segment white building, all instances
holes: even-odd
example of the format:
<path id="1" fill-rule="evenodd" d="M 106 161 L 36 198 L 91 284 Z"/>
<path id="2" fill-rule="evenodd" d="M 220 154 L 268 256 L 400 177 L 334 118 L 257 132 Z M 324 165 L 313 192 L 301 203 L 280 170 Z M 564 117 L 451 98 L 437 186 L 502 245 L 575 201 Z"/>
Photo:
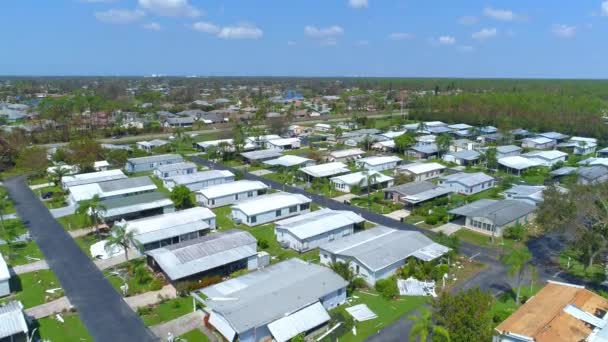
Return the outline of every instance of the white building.
<path id="1" fill-rule="evenodd" d="M 198 191 L 196 195 L 197 202 L 204 207 L 213 208 L 219 207 L 236 203 L 243 200 L 253 198 L 266 193 L 268 186 L 262 182 L 258 181 L 242 180 L 238 181 L 215 185 L 204 188 Z"/>
<path id="2" fill-rule="evenodd" d="M 497 160 L 498 164 L 500 165 L 508 171 L 519 175 L 524 171 L 530 168 L 536 167 L 541 165 L 540 163 L 534 160 L 522 157 L 523 156 L 510 156 L 508 157 L 501 158 Z"/>
<path id="3" fill-rule="evenodd" d="M 337 190 L 343 192 L 350 192 L 355 187 L 360 187 L 361 189 L 374 188 L 385 188 L 393 185 L 394 181 L 393 177 L 388 176 L 376 171 L 369 171 L 362 171 L 339 176 L 330 178 L 330 181 Z"/>
<path id="4" fill-rule="evenodd" d="M 283 192 L 268 194 L 244 201 L 238 203 L 232 206 L 231 218 L 238 224 L 242 223 L 248 226 L 254 226 L 276 221 L 281 219 L 306 213 L 310 211 L 311 200 L 305 196 L 300 194 L 294 194 Z"/>
<path id="5" fill-rule="evenodd" d="M 62 187 L 65 189 L 75 186 L 102 182 L 120 179 L 124 179 L 128 178 L 121 170 L 117 169 L 113 170 L 110 170 L 87 173 L 68 176 L 63 176 L 61 180 Z"/>
<path id="6" fill-rule="evenodd" d="M 370 156 L 357 160 L 356 163 L 357 166 L 366 170 L 380 171 L 389 170 L 396 168 L 402 161 L 402 159 L 396 156 Z"/>
<path id="7" fill-rule="evenodd" d="M 3 257 L 1 253 L 0 255 L 0 297 L 8 296 L 11 292 L 10 287 L 10 273 L 7 265 L 6 262 Z"/>
<path id="8" fill-rule="evenodd" d="M 415 181 L 421 181 L 436 178 L 440 176 L 445 171 L 446 167 L 438 163 L 430 162 L 432 163 L 416 163 L 406 164 L 399 166 L 396 170 L 396 174 L 401 173 L 413 176 Z"/>
<path id="9" fill-rule="evenodd" d="M 141 172 L 152 171 L 157 167 L 162 165 L 178 163 L 183 162 L 183 157 L 178 154 L 165 154 L 161 155 L 155 155 L 144 157 L 133 158 L 129 158 L 125 164 L 125 170 L 128 172 Z"/>
<path id="10" fill-rule="evenodd" d="M 343 150 L 333 151 L 328 154 L 327 159 L 330 162 L 346 162 L 355 160 L 361 158 L 366 152 L 358 148 L 349 149 Z"/>
<path id="11" fill-rule="evenodd" d="M 550 150 L 548 151 L 534 151 L 523 154 L 522 156 L 535 162 L 540 165 L 550 167 L 556 164 L 561 162 L 565 162 L 568 154 L 564 152 L 556 150 Z"/>
<path id="12" fill-rule="evenodd" d="M 438 184 L 444 187 L 451 189 L 452 191 L 466 195 L 472 195 L 491 188 L 495 186 L 495 179 L 492 177 L 481 172 L 469 173 L 461 172 L 441 177 L 438 182 Z"/>
<path id="13" fill-rule="evenodd" d="M 264 164 L 272 166 L 277 166 L 286 168 L 295 167 L 306 167 L 311 166 L 316 164 L 315 160 L 294 155 L 285 155 L 278 158 L 265 161 L 264 160 Z"/>
<path id="14" fill-rule="evenodd" d="M 362 217 L 350 211 L 339 211 L 327 208 L 275 222 L 275 233 L 277 240 L 281 245 L 295 250 L 301 253 L 314 249 L 325 243 L 341 239 L 352 234 L 357 230 L 363 229 L 363 224 L 365 221 Z"/>
<path id="15" fill-rule="evenodd" d="M 0 306 L 0 341 L 7 342 L 27 341 L 29 329 L 24 312 L 22 303 L 19 301 L 12 301 Z"/>
<path id="16" fill-rule="evenodd" d="M 314 129 L 315 131 L 324 132 L 328 132 L 332 130 L 332 126 L 328 124 L 320 123 L 318 123 L 314 125 Z"/>
<path id="17" fill-rule="evenodd" d="M 82 201 L 90 200 L 97 195 L 98 195 L 100 199 L 106 199 L 130 196 L 154 191 L 158 188 L 148 176 L 141 176 L 143 177 L 128 178 L 95 183 L 69 187 L 69 201 L 72 205 Z"/>
<path id="18" fill-rule="evenodd" d="M 268 140 L 266 143 L 266 147 L 269 149 L 281 150 L 289 150 L 296 149 L 300 148 L 301 143 L 299 138 L 295 137 L 293 138 L 284 138 Z"/>
<path id="19" fill-rule="evenodd" d="M 154 171 L 154 175 L 160 179 L 164 179 L 181 175 L 192 174 L 197 171 L 197 165 L 191 162 L 181 162 L 179 163 L 162 165 L 155 168 Z"/>
<path id="20" fill-rule="evenodd" d="M 522 148 L 514 145 L 505 145 L 501 146 L 497 146 L 496 149 L 496 159 L 499 159 L 512 156 L 517 156 L 521 154 Z"/>
<path id="21" fill-rule="evenodd" d="M 542 136 L 538 136 L 536 137 L 526 138 L 522 140 L 522 148 L 543 149 L 551 149 L 555 147 L 557 143 L 556 140 L 548 138 Z"/>
<path id="22" fill-rule="evenodd" d="M 209 170 L 207 171 L 198 172 L 191 174 L 186 174 L 168 178 L 163 180 L 164 186 L 171 191 L 174 187 L 182 185 L 187 187 L 191 191 L 196 191 L 214 185 L 229 183 L 234 181 L 235 177 L 233 173 L 227 170 Z"/>
<path id="23" fill-rule="evenodd" d="M 346 165 L 340 162 L 331 162 L 329 163 L 321 164 L 300 168 L 299 171 L 303 174 L 306 181 L 311 182 L 315 179 L 327 178 L 350 172 L 350 171 Z"/>
<path id="24" fill-rule="evenodd" d="M 169 142 L 164 140 L 156 139 L 155 140 L 147 141 L 141 141 L 136 143 L 138 149 L 143 150 L 150 153 L 154 148 L 163 146 L 169 144 Z"/>

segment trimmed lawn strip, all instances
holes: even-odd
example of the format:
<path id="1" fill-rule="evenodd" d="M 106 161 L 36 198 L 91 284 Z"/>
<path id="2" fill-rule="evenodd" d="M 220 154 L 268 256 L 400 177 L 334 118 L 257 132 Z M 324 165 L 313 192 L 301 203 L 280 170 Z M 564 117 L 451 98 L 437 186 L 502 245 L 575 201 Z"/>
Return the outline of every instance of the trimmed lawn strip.
<path id="1" fill-rule="evenodd" d="M 454 234 L 461 240 L 474 244 L 487 247 L 496 248 L 501 248 L 505 250 L 511 250 L 525 245 L 521 242 L 512 240 L 501 237 L 495 237 L 494 243 L 492 243 L 491 236 L 475 232 L 466 228 L 462 228 Z"/>
<path id="2" fill-rule="evenodd" d="M 11 291 L 14 293 L 9 296 L 2 299 L 3 303 L 12 300 L 20 300 L 25 308 L 30 308 L 59 298 L 63 296 L 63 290 L 59 290 L 52 294 L 45 292 L 48 290 L 62 287 L 61 286 L 51 270 L 41 270 L 38 271 L 12 276 L 10 280 Z"/>
<path id="3" fill-rule="evenodd" d="M 565 272 L 585 281 L 592 282 L 598 284 L 603 282 L 606 278 L 605 270 L 600 261 L 596 259 L 595 264 L 588 268 L 587 262 L 581 261 L 581 253 L 570 249 L 568 249 L 561 253 L 559 257 L 560 268 L 564 270 Z M 570 267 L 568 269 L 568 262 Z"/>
<path id="4" fill-rule="evenodd" d="M 58 222 L 63 225 L 66 230 L 76 230 L 84 228 L 91 226 L 90 219 L 86 214 L 80 214 L 76 213 L 71 215 L 65 216 L 57 219 Z"/>
<path id="5" fill-rule="evenodd" d="M 193 330 L 180 336 L 179 337 L 179 338 L 184 339 L 188 342 L 208 342 L 210 341 L 206 335 L 199 330 Z"/>
<path id="6" fill-rule="evenodd" d="M 15 242 L 11 244 L 4 244 L 0 245 L 0 253 L 4 256 L 7 263 L 11 266 L 21 265 L 37 261 L 34 259 L 42 259 L 43 255 L 34 241 L 20 242 Z M 10 220 L 4 220 L 4 224 L 7 229 L 1 230 L 0 228 L 0 239 L 6 241 L 13 240 L 17 237 L 26 233 L 27 233 L 27 229 L 19 219 L 12 219 Z"/>
<path id="7" fill-rule="evenodd" d="M 8 200 L 7 203 L 7 209 L 6 207 L 2 215 L 12 214 L 10 213 L 15 213 L 15 209 L 13 204 L 12 201 Z M 8 197 L 8 193 L 4 187 L 0 187 L 0 199 L 3 199 Z"/>
<path id="8" fill-rule="evenodd" d="M 64 321 L 64 323 L 57 321 L 54 316 L 51 316 L 36 320 L 36 323 L 38 327 L 37 333 L 38 337 L 42 340 L 54 342 L 67 341 L 93 341 L 82 321 L 76 313 L 62 313 L 61 316 Z"/>
<path id="9" fill-rule="evenodd" d="M 167 322 L 192 312 L 193 308 L 192 297 L 179 297 L 174 299 L 165 301 L 159 305 L 138 309 L 138 313 L 139 315 L 147 326 L 152 326 Z"/>
<path id="10" fill-rule="evenodd" d="M 283 249 L 278 242 L 274 233 L 274 224 L 262 225 L 247 229 L 258 241 L 258 249 L 266 251 L 272 256 L 277 256 L 272 261 L 272 263 L 296 257 L 304 260 L 315 261 L 319 261 L 319 256 L 317 248 L 301 254 L 291 249 Z M 268 244 L 268 248 L 262 248 L 263 240 Z"/>

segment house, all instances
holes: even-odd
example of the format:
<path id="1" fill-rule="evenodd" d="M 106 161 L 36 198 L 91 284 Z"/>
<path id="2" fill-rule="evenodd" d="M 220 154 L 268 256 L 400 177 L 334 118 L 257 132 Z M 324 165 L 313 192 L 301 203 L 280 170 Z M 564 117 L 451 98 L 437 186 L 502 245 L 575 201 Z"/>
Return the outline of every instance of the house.
<path id="1" fill-rule="evenodd" d="M 346 287 L 348 283 L 329 268 L 292 258 L 244 275 L 199 290 L 205 297 L 204 301 L 206 316 L 205 321 L 215 328 L 227 341 L 253 342 L 274 340 L 280 342 L 285 342 L 300 334 L 305 334 L 323 326 L 331 319 L 326 310 L 332 309 L 346 302 Z"/>
<path id="2" fill-rule="evenodd" d="M 475 194 L 493 187 L 495 186 L 495 179 L 492 177 L 481 172 L 469 173 L 461 172 L 445 176 L 439 178 L 438 184 L 453 190 L 455 192 L 467 195 Z"/>
<path id="3" fill-rule="evenodd" d="M 391 187 L 384 189 L 385 199 L 390 200 L 396 203 L 402 203 L 410 207 L 448 195 L 453 192 L 451 189 L 441 186 L 436 185 L 431 182 L 425 181 L 417 181 Z"/>
<path id="4" fill-rule="evenodd" d="M 494 337 L 493 342 L 514 342 L 525 341 L 548 342 L 564 342 L 577 341 L 600 342 L 605 341 L 608 334 L 606 313 L 608 309 L 608 300 L 586 289 L 582 286 L 553 281 L 549 281 L 546 285 L 494 329 L 498 335 Z"/>
<path id="5" fill-rule="evenodd" d="M 138 194 L 156 191 L 157 187 L 151 179 L 145 175 L 141 177 L 137 177 L 113 180 L 102 182 L 69 187 L 69 200 L 70 204 L 74 205 L 82 201 L 90 200 L 97 195 L 98 195 L 101 200 L 106 199 L 132 196 Z"/>
<path id="6" fill-rule="evenodd" d="M 287 130 L 289 135 L 292 136 L 299 136 L 309 131 L 309 128 L 305 126 L 295 125 L 290 125 Z"/>
<path id="7" fill-rule="evenodd" d="M 585 185 L 603 183 L 608 181 L 608 167 L 603 165 L 590 165 L 592 166 L 583 167 L 579 168 L 577 172 L 578 176 L 578 183 Z"/>
<path id="8" fill-rule="evenodd" d="M 4 297 L 10 295 L 11 291 L 10 286 L 10 278 L 11 278 L 9 270 L 6 262 L 1 253 L 0 255 L 0 297 Z"/>
<path id="9" fill-rule="evenodd" d="M 107 171 L 110 165 L 108 161 L 104 160 L 100 161 L 95 161 L 93 167 L 95 171 Z"/>
<path id="10" fill-rule="evenodd" d="M 439 177 L 445 171 L 446 167 L 442 165 L 437 163 L 432 162 L 430 163 L 416 163 L 406 164 L 399 166 L 396 170 L 396 174 L 401 174 L 411 175 L 415 181 L 421 181 L 425 180 Z"/>
<path id="11" fill-rule="evenodd" d="M 181 163 L 167 164 L 158 166 L 154 170 L 154 174 L 157 178 L 162 179 L 173 177 L 180 175 L 192 174 L 197 172 L 197 165 L 191 162 L 179 162 Z"/>
<path id="12" fill-rule="evenodd" d="M 381 137 L 383 137 L 389 140 L 392 140 L 406 133 L 407 131 L 403 130 L 405 131 L 391 131 L 380 134 L 378 135 Z"/>
<path id="13" fill-rule="evenodd" d="M 538 136 L 539 136 L 554 140 L 555 141 L 558 143 L 563 142 L 569 138 L 569 136 L 558 132 L 545 132 L 543 133 L 539 133 Z"/>
<path id="14" fill-rule="evenodd" d="M 449 148 L 449 152 L 458 152 L 462 151 L 475 150 L 481 147 L 480 143 L 467 139 L 457 139 L 453 140 Z"/>
<path id="15" fill-rule="evenodd" d="M 311 166 L 316 164 L 315 160 L 294 155 L 285 155 L 278 158 L 264 161 L 264 164 L 276 167 L 290 168 L 295 167 L 306 167 Z"/>
<path id="16" fill-rule="evenodd" d="M 22 304 L 20 301 L 11 301 L 3 305 L 0 305 L 0 341 L 7 342 L 11 342 L 28 341 L 28 334 L 29 330 Z"/>
<path id="17" fill-rule="evenodd" d="M 437 136 L 435 135 L 420 135 L 422 136 L 418 136 L 414 139 L 417 141 L 417 145 L 422 146 L 429 145 L 433 145 L 437 142 L 436 141 Z"/>
<path id="18" fill-rule="evenodd" d="M 259 196 L 265 194 L 268 189 L 267 185 L 259 181 L 240 180 L 232 182 L 210 186 L 199 190 L 196 195 L 197 202 L 204 207 L 213 208 L 219 207 L 236 203 L 243 200 Z"/>
<path id="19" fill-rule="evenodd" d="M 395 148 L 395 144 L 394 140 L 386 140 L 382 141 L 376 142 L 371 145 L 371 149 L 383 152 L 389 152 L 394 150 Z"/>
<path id="20" fill-rule="evenodd" d="M 354 149 L 339 150 L 330 152 L 327 157 L 327 161 L 332 162 L 346 162 L 353 161 L 357 159 L 362 158 L 362 156 L 366 154 L 366 152 L 358 148 L 352 148 Z"/>
<path id="21" fill-rule="evenodd" d="M 467 130 L 473 128 L 473 126 L 463 123 L 458 123 L 460 124 L 456 124 L 448 125 L 447 127 L 454 131 L 465 130 Z"/>
<path id="22" fill-rule="evenodd" d="M 393 185 L 394 181 L 393 177 L 388 176 L 376 171 L 367 170 L 333 177 L 329 180 L 337 190 L 343 192 L 351 192 L 354 188 L 359 187 L 360 189 L 377 188 L 384 188 Z M 367 183 L 371 181 L 371 185 Z"/>
<path id="23" fill-rule="evenodd" d="M 233 182 L 236 176 L 231 172 L 227 170 L 207 170 L 209 171 L 196 172 L 196 173 L 180 175 L 163 180 L 164 186 L 171 191 L 177 186 L 186 186 L 191 191 L 195 191 L 214 185 Z"/>
<path id="24" fill-rule="evenodd" d="M 498 132 L 498 130 L 496 127 L 492 126 L 481 126 L 479 130 L 482 135 L 494 134 Z"/>
<path id="25" fill-rule="evenodd" d="M 125 166 L 125 170 L 132 173 L 149 171 L 153 170 L 159 166 L 163 165 L 179 163 L 184 161 L 181 155 L 177 154 L 165 154 L 161 155 L 157 155 L 135 158 L 131 158 L 127 159 Z"/>
<path id="26" fill-rule="evenodd" d="M 206 234 L 216 227 L 216 216 L 209 208 L 196 207 L 136 220 L 126 221 L 122 221 L 118 223 L 126 226 L 127 232 L 133 232 L 134 238 L 141 246 L 141 251 L 147 251 L 193 239 Z"/>
<path id="27" fill-rule="evenodd" d="M 577 155 L 586 155 L 595 152 L 597 145 L 597 139 L 593 138 L 579 137 L 572 137 L 566 142 L 557 144 L 557 148 L 570 152 Z"/>
<path id="28" fill-rule="evenodd" d="M 293 249 L 301 253 L 314 249 L 325 243 L 341 239 L 352 234 L 356 231 L 363 229 L 363 225 L 365 221 L 362 217 L 351 211 L 342 211 L 327 208 L 275 222 L 275 234 L 278 242 L 284 247 Z"/>
<path id="29" fill-rule="evenodd" d="M 169 144 L 169 142 L 164 140 L 156 139 L 155 140 L 147 141 L 141 141 L 136 143 L 137 148 L 141 150 L 143 150 L 149 153 L 155 148 L 163 146 Z"/>
<path id="30" fill-rule="evenodd" d="M 198 237 L 152 250 L 146 251 L 147 263 L 152 269 L 159 270 L 173 283 L 188 281 L 197 281 L 214 276 L 226 277 L 234 272 L 242 270 L 254 270 L 258 268 L 257 240 L 248 232 L 235 229 L 231 229 L 226 231 Z"/>
<path id="31" fill-rule="evenodd" d="M 597 151 L 596 156 L 599 158 L 608 158 L 608 147 L 601 149 Z"/>
<path id="32" fill-rule="evenodd" d="M 550 171 L 550 175 L 553 181 L 554 182 L 558 182 L 558 183 L 562 181 L 562 178 L 572 175 L 577 173 L 578 168 L 576 167 L 562 167 L 557 169 Z"/>
<path id="33" fill-rule="evenodd" d="M 426 131 L 431 134 L 437 135 L 444 134 L 452 132 L 452 129 L 449 128 L 445 126 L 440 126 L 436 127 L 428 127 Z"/>
<path id="34" fill-rule="evenodd" d="M 106 208 L 100 214 L 106 222 L 112 222 L 124 219 L 134 219 L 169 213 L 175 211 L 175 206 L 171 199 L 166 195 L 156 191 L 128 196 L 105 199 L 100 201 L 101 205 Z"/>
<path id="35" fill-rule="evenodd" d="M 371 156 L 360 159 L 355 162 L 358 167 L 367 170 L 379 171 L 390 170 L 395 168 L 401 164 L 402 159 L 396 156 Z"/>
<path id="36" fill-rule="evenodd" d="M 526 138 L 522 140 L 522 145 L 520 145 L 524 148 L 539 149 L 551 149 L 555 147 L 557 143 L 556 140 L 541 136 L 537 136 L 537 137 Z"/>
<path id="37" fill-rule="evenodd" d="M 332 126 L 328 124 L 320 123 L 318 123 L 314 125 L 314 130 L 320 132 L 328 132 L 332 130 Z"/>
<path id="38" fill-rule="evenodd" d="M 518 146 L 512 145 L 504 145 L 502 146 L 497 146 L 496 149 L 496 159 L 499 159 L 512 156 L 517 156 L 521 154 L 522 148 Z"/>
<path id="39" fill-rule="evenodd" d="M 300 168 L 299 170 L 304 177 L 307 182 L 311 182 L 316 179 L 327 178 L 350 172 L 350 171 L 346 165 L 340 162 L 331 162 L 329 163 L 321 164 Z"/>
<path id="40" fill-rule="evenodd" d="M 438 148 L 436 144 L 432 144 L 428 145 L 417 145 L 412 147 L 406 151 L 406 154 L 411 157 L 419 159 L 431 159 L 435 158 L 438 154 Z"/>
<path id="41" fill-rule="evenodd" d="M 521 139 L 526 138 L 532 135 L 529 131 L 526 130 L 521 128 L 516 128 L 518 129 L 513 129 L 508 132 L 517 140 Z"/>
<path id="42" fill-rule="evenodd" d="M 286 150 L 299 149 L 301 145 L 301 142 L 299 138 L 295 137 L 291 138 L 284 138 L 268 140 L 266 143 L 267 148 L 281 151 Z"/>
<path id="43" fill-rule="evenodd" d="M 266 143 L 270 140 L 277 139 L 281 139 L 282 138 L 278 135 L 274 134 L 271 134 L 267 135 L 258 135 L 250 137 L 247 137 L 245 140 L 246 144 L 255 146 L 255 148 L 269 149 L 268 148 Z"/>
<path id="44" fill-rule="evenodd" d="M 536 206 L 520 200 L 502 200 L 482 199 L 451 210 L 448 213 L 452 215 L 465 217 L 464 227 L 481 233 L 490 235 L 501 236 L 505 228 L 518 224 L 526 224 L 532 221 L 535 217 L 534 213 Z"/>
<path id="45" fill-rule="evenodd" d="M 535 162 L 542 166 L 550 167 L 558 163 L 562 163 L 566 161 L 568 154 L 564 152 L 556 150 L 550 150 L 548 151 L 534 151 L 523 154 L 522 156 Z"/>
<path id="46" fill-rule="evenodd" d="M 497 160 L 497 161 L 501 168 L 505 169 L 507 172 L 519 175 L 526 170 L 531 168 L 540 166 L 541 164 L 537 161 L 519 156 L 511 156 L 507 157 L 504 157 Z"/>
<path id="47" fill-rule="evenodd" d="M 448 252 L 448 248 L 434 242 L 420 232 L 400 230 L 380 226 L 372 228 L 320 246 L 320 264 L 329 266 L 333 263 L 341 262 L 348 264 L 355 276 L 363 278 L 366 283 L 373 286 L 377 280 L 388 278 L 394 274 L 398 269 L 406 264 L 408 258 L 413 257 L 422 261 L 431 261 Z"/>
<path id="48" fill-rule="evenodd" d="M 241 153 L 241 157 L 247 162 L 251 164 L 252 163 L 257 163 L 269 160 L 278 158 L 282 156 L 281 150 L 273 149 L 267 149 L 263 150 L 257 150 L 246 152 Z"/>
<path id="49" fill-rule="evenodd" d="M 520 185 L 515 185 L 509 189 L 504 191 L 505 198 L 515 200 L 521 200 L 536 206 L 543 202 L 543 193 L 547 186 Z"/>
<path id="50" fill-rule="evenodd" d="M 129 178 L 121 171 L 123 170 L 116 169 L 110 170 L 87 173 L 67 176 L 63 176 L 61 179 L 61 184 L 64 189 L 76 186 L 102 182 L 108 181 Z"/>
<path id="51" fill-rule="evenodd" d="M 463 150 L 465 151 L 454 152 L 450 152 L 443 155 L 442 159 L 447 162 L 455 163 L 462 166 L 471 165 L 478 163 L 480 159 L 481 155 L 480 153 L 474 150 Z"/>
<path id="52" fill-rule="evenodd" d="M 294 194 L 283 192 L 277 192 L 260 196 L 240 202 L 232 206 L 232 210 L 231 217 L 234 222 L 238 224 L 244 224 L 248 226 L 255 226 L 276 221 L 285 218 L 298 215 L 309 212 L 312 201 L 304 195 L 298 194 Z"/>
<path id="53" fill-rule="evenodd" d="M 175 128 L 176 127 L 192 127 L 196 121 L 198 121 L 199 120 L 195 117 L 190 116 L 187 116 L 183 117 L 170 117 L 165 120 L 163 124 L 163 126 L 167 128 L 171 127 Z"/>
<path id="54" fill-rule="evenodd" d="M 214 148 L 218 148 L 223 145 L 227 146 L 226 148 L 229 150 L 234 150 L 233 143 L 233 139 L 222 139 L 218 140 L 213 140 L 200 142 L 196 143 L 196 147 L 203 152 L 207 152 Z M 249 143 L 251 144 L 250 149 L 254 149 L 257 145 Z M 249 150 L 246 147 L 245 150 Z"/>

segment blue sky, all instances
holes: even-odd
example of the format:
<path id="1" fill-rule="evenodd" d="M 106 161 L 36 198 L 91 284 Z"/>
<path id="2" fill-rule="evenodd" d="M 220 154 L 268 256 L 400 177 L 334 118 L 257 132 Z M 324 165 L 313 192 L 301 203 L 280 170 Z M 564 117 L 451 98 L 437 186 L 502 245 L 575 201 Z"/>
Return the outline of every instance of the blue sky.
<path id="1" fill-rule="evenodd" d="M 588 78 L 608 78 L 608 0 L 523 0 L 501 1 L 453 0 L 187 0 L 3 0 L 0 12 L 0 25 L 4 47 L 0 61 L 0 75 L 139 75 L 160 74 L 183 75 L 357 76 Z"/>

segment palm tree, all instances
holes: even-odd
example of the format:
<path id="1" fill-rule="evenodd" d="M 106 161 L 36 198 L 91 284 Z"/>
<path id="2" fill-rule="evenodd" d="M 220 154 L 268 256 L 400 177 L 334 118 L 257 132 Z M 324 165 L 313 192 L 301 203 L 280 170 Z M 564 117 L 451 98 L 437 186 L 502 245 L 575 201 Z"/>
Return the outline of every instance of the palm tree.
<path id="1" fill-rule="evenodd" d="M 444 134 L 439 135 L 436 140 L 436 143 L 438 148 L 440 152 L 440 154 L 443 154 L 448 151 L 452 141 L 452 139 L 450 135 L 444 133 Z"/>
<path id="2" fill-rule="evenodd" d="M 371 146 L 373 142 L 373 140 L 369 134 L 366 134 L 363 138 L 361 142 L 365 150 L 370 150 Z"/>
<path id="3" fill-rule="evenodd" d="M 101 221 L 103 221 L 103 213 L 105 213 L 107 209 L 101 202 L 99 195 L 95 195 L 91 200 L 81 202 L 77 211 L 78 214 L 83 214 L 88 216 L 91 224 L 94 228 L 99 237 L 99 228 L 98 226 Z"/>
<path id="4" fill-rule="evenodd" d="M 429 336 L 433 341 L 440 339 L 441 338 L 445 341 L 449 342 L 450 338 L 448 330 L 441 326 L 435 325 L 432 319 L 432 315 L 430 311 L 423 306 L 420 310 L 420 316 L 412 315 L 407 319 L 414 322 L 412 327 L 410 331 L 409 339 L 413 341 L 417 338 L 421 342 L 426 342 L 429 340 Z"/>
<path id="5" fill-rule="evenodd" d="M 366 187 L 367 198 L 368 202 L 368 208 L 371 207 L 371 199 L 370 194 L 371 186 L 376 183 L 376 182 L 380 175 L 379 173 L 375 171 L 366 170 L 362 172 L 364 177 L 360 180 L 359 184 L 358 184 L 360 188 Z"/>
<path id="6" fill-rule="evenodd" d="M 418 125 L 417 130 L 417 132 L 423 132 L 427 130 L 428 128 L 425 122 L 421 121 Z"/>
<path id="7" fill-rule="evenodd" d="M 527 268 L 528 264 L 532 257 L 530 252 L 526 247 L 521 248 L 513 250 L 512 252 L 506 255 L 503 259 L 503 261 L 507 267 L 508 274 L 511 276 L 516 278 L 516 286 L 517 288 L 515 302 L 519 303 L 521 284 L 522 278 Z"/>
<path id="8" fill-rule="evenodd" d="M 59 166 L 55 166 L 53 170 L 49 173 L 49 179 L 56 187 L 60 183 L 62 178 L 67 175 L 70 171 L 70 168 L 66 166 L 62 165 L 57 165 Z"/>
<path id="9" fill-rule="evenodd" d="M 107 239 L 104 247 L 107 252 L 111 251 L 115 247 L 119 247 L 123 249 L 125 253 L 125 258 L 127 262 L 129 261 L 128 252 L 129 247 L 134 246 L 138 248 L 141 247 L 139 243 L 134 237 L 134 230 L 128 231 L 126 225 L 127 224 L 118 223 L 113 226 L 110 236 Z"/>

